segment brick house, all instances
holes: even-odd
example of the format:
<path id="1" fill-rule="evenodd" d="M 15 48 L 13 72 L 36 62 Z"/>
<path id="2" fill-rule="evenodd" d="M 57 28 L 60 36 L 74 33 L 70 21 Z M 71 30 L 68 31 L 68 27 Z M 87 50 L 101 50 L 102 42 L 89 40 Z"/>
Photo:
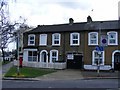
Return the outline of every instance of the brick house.
<path id="1" fill-rule="evenodd" d="M 95 47 L 98 47 L 100 43 L 100 36 L 103 35 L 108 35 L 108 46 L 104 47 L 104 51 L 101 52 L 100 59 L 100 69 L 103 70 L 108 70 L 113 69 L 118 70 L 118 65 L 120 62 L 120 22 L 119 20 L 109 21 L 92 21 L 91 17 L 89 15 L 87 18 L 87 22 L 74 23 L 74 21 L 71 17 L 69 20 L 69 23 L 65 24 L 51 25 L 40 25 L 32 30 L 24 33 L 23 40 L 23 51 L 24 49 L 23 58 L 23 65 L 26 66 L 42 68 L 52 68 L 61 69 L 70 68 L 77 69 L 81 69 L 81 68 L 94 70 L 98 68 L 97 67 L 96 61 L 99 59 L 98 55 L 98 51 L 95 50 Z"/>

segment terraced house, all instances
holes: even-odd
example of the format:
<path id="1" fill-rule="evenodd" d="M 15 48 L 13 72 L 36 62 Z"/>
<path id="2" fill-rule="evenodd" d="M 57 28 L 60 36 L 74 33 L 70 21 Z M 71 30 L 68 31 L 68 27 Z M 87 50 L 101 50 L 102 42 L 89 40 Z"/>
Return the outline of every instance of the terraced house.
<path id="1" fill-rule="evenodd" d="M 96 62 L 99 58 L 98 55 L 98 51 L 95 50 L 95 47 L 98 47 L 100 43 L 100 39 L 101 35 L 107 35 L 108 37 L 108 46 L 105 47 L 100 56 L 100 69 L 103 70 L 108 70 L 113 69 L 117 70 L 119 69 L 120 57 L 120 22 L 119 20 L 109 21 L 92 21 L 91 17 L 89 15 L 87 18 L 87 22 L 74 23 L 74 21 L 71 17 L 69 20 L 69 23 L 65 24 L 51 25 L 40 25 L 32 30 L 24 33 L 24 39 L 23 37 L 24 42 L 23 65 L 26 66 L 42 68 L 47 68 L 64 69 L 68 68 L 79 69 L 83 68 L 84 69 L 89 69 L 93 70 L 97 69 L 97 65 Z"/>

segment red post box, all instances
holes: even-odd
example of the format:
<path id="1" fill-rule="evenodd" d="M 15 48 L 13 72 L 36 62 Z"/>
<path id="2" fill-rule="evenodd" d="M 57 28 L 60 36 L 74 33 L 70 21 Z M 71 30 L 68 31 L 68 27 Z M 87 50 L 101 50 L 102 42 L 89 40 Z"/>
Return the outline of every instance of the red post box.
<path id="1" fill-rule="evenodd" d="M 21 56 L 19 59 L 19 67 L 22 67 L 22 63 L 23 59 Z"/>

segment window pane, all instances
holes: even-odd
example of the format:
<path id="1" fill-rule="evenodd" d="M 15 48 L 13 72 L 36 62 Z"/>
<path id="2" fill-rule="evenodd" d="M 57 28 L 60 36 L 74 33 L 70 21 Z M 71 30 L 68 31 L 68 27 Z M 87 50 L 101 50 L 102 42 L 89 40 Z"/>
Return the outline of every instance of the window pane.
<path id="1" fill-rule="evenodd" d="M 98 61 L 98 59 L 95 59 L 94 62 L 96 65 Z"/>
<path id="2" fill-rule="evenodd" d="M 59 35 L 57 34 L 55 34 L 54 37 L 54 39 L 59 39 Z"/>
<path id="3" fill-rule="evenodd" d="M 98 42 L 95 40 L 91 40 L 91 44 L 96 44 Z"/>
<path id="4" fill-rule="evenodd" d="M 96 60 L 93 62 L 97 64 L 98 63 L 98 59 L 94 59 Z M 101 64 L 102 63 L 102 59 L 101 58 L 99 63 Z"/>
<path id="5" fill-rule="evenodd" d="M 34 36 L 30 36 L 30 40 L 34 40 Z"/>
<path id="6" fill-rule="evenodd" d="M 59 44 L 59 39 L 58 41 L 56 40 L 55 39 L 54 44 Z"/>
<path id="7" fill-rule="evenodd" d="M 32 61 L 32 57 L 28 57 L 28 61 Z"/>
<path id="8" fill-rule="evenodd" d="M 73 39 L 78 39 L 78 34 L 73 34 Z"/>
<path id="9" fill-rule="evenodd" d="M 113 44 L 117 42 L 114 40 L 110 40 L 110 43 L 114 43 Z"/>
<path id="10" fill-rule="evenodd" d="M 98 52 L 95 52 L 95 57 L 99 58 L 97 57 L 99 57 Z"/>
<path id="11" fill-rule="evenodd" d="M 57 53 L 56 52 L 52 52 L 52 56 L 57 56 Z"/>
<path id="12" fill-rule="evenodd" d="M 37 57 L 34 56 L 33 59 L 33 61 L 37 61 Z"/>
<path id="13" fill-rule="evenodd" d="M 30 44 L 34 44 L 34 41 L 30 41 Z"/>
<path id="14" fill-rule="evenodd" d="M 32 51 L 28 51 L 28 56 L 32 56 Z"/>
<path id="15" fill-rule="evenodd" d="M 78 44 L 78 40 L 73 40 L 73 44 Z"/>
<path id="16" fill-rule="evenodd" d="M 114 33 L 110 33 L 110 36 L 108 36 L 112 39 L 113 37 L 115 40 L 115 35 L 117 34 Z"/>
<path id="17" fill-rule="evenodd" d="M 92 33 L 91 36 L 92 39 L 96 39 L 97 38 L 95 33 Z"/>
<path id="18" fill-rule="evenodd" d="M 37 56 L 37 51 L 33 51 L 33 56 Z"/>
<path id="19" fill-rule="evenodd" d="M 56 60 L 56 58 L 52 57 L 52 61 L 55 62 Z"/>

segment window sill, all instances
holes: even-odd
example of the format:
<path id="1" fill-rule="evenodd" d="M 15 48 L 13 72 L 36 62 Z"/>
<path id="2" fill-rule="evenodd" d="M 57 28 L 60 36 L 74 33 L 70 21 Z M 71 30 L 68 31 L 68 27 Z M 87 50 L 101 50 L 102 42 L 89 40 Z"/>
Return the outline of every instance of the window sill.
<path id="1" fill-rule="evenodd" d="M 61 46 L 59 45 L 51 45 L 54 46 Z"/>
<path id="2" fill-rule="evenodd" d="M 81 46 L 77 44 L 78 45 L 74 44 L 69 45 L 72 46 Z"/>
<path id="3" fill-rule="evenodd" d="M 99 44 L 88 44 L 88 46 L 97 46 Z"/>
<path id="4" fill-rule="evenodd" d="M 48 46 L 46 45 L 38 45 L 41 46 Z"/>
<path id="5" fill-rule="evenodd" d="M 92 64 L 93 66 L 97 66 L 97 64 Z M 104 66 L 104 64 L 100 64 L 100 66 Z"/>
<path id="6" fill-rule="evenodd" d="M 107 44 L 110 46 L 117 46 L 119 44 Z"/>
<path id="7" fill-rule="evenodd" d="M 30 44 L 27 46 L 36 46 L 34 45 L 30 45 Z"/>

